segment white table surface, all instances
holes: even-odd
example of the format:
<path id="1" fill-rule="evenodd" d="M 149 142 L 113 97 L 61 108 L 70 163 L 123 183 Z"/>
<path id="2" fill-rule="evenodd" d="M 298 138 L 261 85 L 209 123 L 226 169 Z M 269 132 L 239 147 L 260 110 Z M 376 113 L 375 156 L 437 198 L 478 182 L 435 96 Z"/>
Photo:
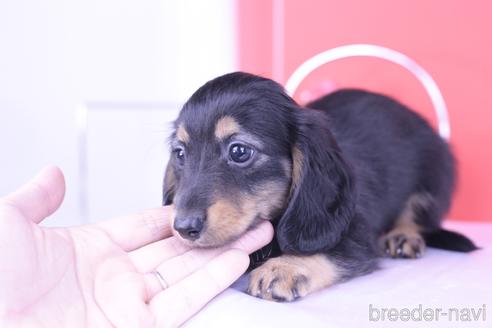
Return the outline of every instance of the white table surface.
<path id="1" fill-rule="evenodd" d="M 398 259 L 381 259 L 381 269 L 369 275 L 336 285 L 292 303 L 276 303 L 255 298 L 243 293 L 247 277 L 242 277 L 236 284 L 214 299 L 200 312 L 187 322 L 186 327 L 299 327 L 303 328 L 322 327 L 492 327 L 492 224 L 474 223 L 447 222 L 446 226 L 453 230 L 462 232 L 474 240 L 482 249 L 469 254 L 458 253 L 433 249 L 429 249 L 423 258 L 416 260 Z M 395 308 L 398 312 L 407 307 L 413 317 L 403 322 L 404 317 L 392 322 L 386 317 L 384 321 L 374 321 L 382 314 L 383 308 L 388 309 Z M 427 308 L 431 309 L 433 317 L 432 321 L 426 321 L 423 313 Z M 373 308 L 371 322 L 369 306 Z M 473 320 L 473 310 L 477 316 L 478 320 Z M 436 309 L 441 309 L 439 314 Z"/>

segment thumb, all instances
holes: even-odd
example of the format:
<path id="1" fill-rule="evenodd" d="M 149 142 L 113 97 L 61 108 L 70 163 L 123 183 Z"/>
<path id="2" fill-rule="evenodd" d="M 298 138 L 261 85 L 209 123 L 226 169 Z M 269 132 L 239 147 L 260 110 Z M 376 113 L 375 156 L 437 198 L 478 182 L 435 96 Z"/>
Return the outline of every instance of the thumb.
<path id="1" fill-rule="evenodd" d="M 30 181 L 16 191 L 1 199 L 0 201 L 15 208 L 32 221 L 38 223 L 58 209 L 63 200 L 65 192 L 65 182 L 63 174 L 59 168 L 54 166 L 48 166 L 43 169 Z"/>

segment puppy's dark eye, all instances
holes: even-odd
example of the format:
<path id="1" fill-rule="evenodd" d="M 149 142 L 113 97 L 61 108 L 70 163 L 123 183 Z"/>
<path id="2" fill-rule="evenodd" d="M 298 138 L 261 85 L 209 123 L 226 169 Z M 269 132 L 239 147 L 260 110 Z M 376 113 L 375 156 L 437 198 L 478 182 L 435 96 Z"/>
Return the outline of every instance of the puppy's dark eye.
<path id="1" fill-rule="evenodd" d="M 183 164 L 185 157 L 185 152 L 183 148 L 177 148 L 173 150 L 175 156 L 178 162 L 178 163 Z"/>
<path id="2" fill-rule="evenodd" d="M 243 144 L 235 143 L 230 146 L 229 151 L 229 156 L 231 160 L 237 163 L 244 163 L 248 161 L 252 156 L 254 152 L 252 148 Z"/>

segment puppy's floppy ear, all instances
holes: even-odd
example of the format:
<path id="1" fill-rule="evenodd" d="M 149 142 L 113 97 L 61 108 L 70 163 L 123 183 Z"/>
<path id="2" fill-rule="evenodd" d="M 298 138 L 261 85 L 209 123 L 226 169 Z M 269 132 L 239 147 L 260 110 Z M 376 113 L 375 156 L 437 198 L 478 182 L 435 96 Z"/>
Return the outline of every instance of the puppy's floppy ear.
<path id="1" fill-rule="evenodd" d="M 353 179 L 351 169 L 345 161 L 338 146 L 328 128 L 328 122 L 325 114 L 311 109 L 300 109 L 297 118 L 297 130 L 296 141 L 292 148 L 292 156 L 293 164 L 291 194 L 287 208 L 280 220 L 276 230 L 276 237 L 283 252 L 297 254 L 311 254 L 332 248 L 339 242 L 349 225 L 355 210 Z"/>
<path id="2" fill-rule="evenodd" d="M 166 168 L 164 180 L 163 185 L 163 198 L 162 203 L 164 206 L 172 204 L 174 199 L 176 184 L 176 179 L 173 168 L 173 164 L 172 163 L 173 159 L 171 158 L 168 163 Z"/>

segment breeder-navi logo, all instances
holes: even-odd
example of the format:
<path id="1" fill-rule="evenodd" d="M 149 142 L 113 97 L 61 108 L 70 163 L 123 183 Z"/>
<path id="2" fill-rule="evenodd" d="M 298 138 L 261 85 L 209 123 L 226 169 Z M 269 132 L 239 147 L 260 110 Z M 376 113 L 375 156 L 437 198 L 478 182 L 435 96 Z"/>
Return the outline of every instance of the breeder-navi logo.
<path id="1" fill-rule="evenodd" d="M 369 303 L 369 321 L 400 321 L 404 322 L 409 321 L 439 321 L 462 322 L 486 321 L 486 304 L 484 304 L 480 307 L 458 308 L 450 308 L 446 309 L 440 308 L 424 308 L 422 304 L 420 304 L 414 308 L 378 308 Z"/>

